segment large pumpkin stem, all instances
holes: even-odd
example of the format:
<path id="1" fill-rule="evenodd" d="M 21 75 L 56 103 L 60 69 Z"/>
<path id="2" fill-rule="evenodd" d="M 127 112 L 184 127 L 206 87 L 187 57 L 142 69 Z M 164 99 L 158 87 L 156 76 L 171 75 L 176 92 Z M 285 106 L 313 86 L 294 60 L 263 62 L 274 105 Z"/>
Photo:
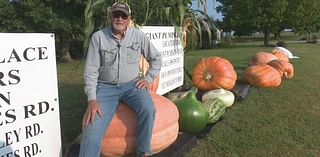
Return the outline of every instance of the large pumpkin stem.
<path id="1" fill-rule="evenodd" d="M 213 75 L 209 72 L 205 72 L 204 75 L 204 80 L 207 80 L 208 81 L 212 79 L 213 77 Z"/>

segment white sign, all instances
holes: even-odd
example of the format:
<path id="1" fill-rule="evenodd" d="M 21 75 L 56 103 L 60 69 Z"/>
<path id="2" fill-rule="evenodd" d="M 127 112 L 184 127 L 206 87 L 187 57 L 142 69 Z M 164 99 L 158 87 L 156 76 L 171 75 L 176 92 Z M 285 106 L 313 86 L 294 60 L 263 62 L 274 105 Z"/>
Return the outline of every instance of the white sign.
<path id="1" fill-rule="evenodd" d="M 22 33 L 0 33 L 0 123 L 0 157 L 58 157 L 62 155 L 61 144 L 59 110 L 57 80 L 54 34 Z"/>
<path id="2" fill-rule="evenodd" d="M 183 85 L 184 69 L 184 55 L 182 43 L 179 37 L 179 32 L 175 31 L 175 27 L 171 26 L 145 26 L 140 28 L 151 41 L 154 45 L 160 52 L 162 57 L 162 64 L 159 81 L 158 87 L 156 93 L 161 95 L 166 93 L 174 89 Z"/>

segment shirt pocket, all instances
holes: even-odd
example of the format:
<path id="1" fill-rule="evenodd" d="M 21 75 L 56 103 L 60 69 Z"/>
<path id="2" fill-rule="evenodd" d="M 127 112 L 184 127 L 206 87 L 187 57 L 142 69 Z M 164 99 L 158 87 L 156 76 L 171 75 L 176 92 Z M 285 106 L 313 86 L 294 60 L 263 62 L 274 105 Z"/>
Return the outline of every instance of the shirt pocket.
<path id="1" fill-rule="evenodd" d="M 108 50 L 102 49 L 100 50 L 101 58 L 101 65 L 104 66 L 112 66 L 114 64 L 116 57 L 117 49 Z"/>
<path id="2" fill-rule="evenodd" d="M 131 45 L 127 47 L 127 60 L 129 64 L 131 64 L 139 62 L 141 54 L 141 48 L 139 43 L 137 42 L 135 43 L 134 43 Z"/>

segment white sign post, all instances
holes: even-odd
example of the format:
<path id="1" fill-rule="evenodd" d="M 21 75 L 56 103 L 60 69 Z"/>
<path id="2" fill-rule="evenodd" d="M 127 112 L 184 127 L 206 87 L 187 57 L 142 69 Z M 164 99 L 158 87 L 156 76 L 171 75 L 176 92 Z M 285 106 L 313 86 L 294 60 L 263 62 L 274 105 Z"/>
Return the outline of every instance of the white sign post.
<path id="1" fill-rule="evenodd" d="M 175 31 L 175 27 L 171 26 L 145 26 L 140 28 L 151 41 L 154 45 L 160 52 L 162 57 L 162 65 L 160 73 L 159 84 L 156 93 L 161 95 L 166 93 L 174 89 L 183 85 L 184 69 L 184 55 L 182 43 L 179 37 L 179 33 Z"/>
<path id="2" fill-rule="evenodd" d="M 26 33 L 0 33 L 0 123 L 0 156 L 9 157 L 57 157 L 62 156 L 60 127 L 58 94 L 54 34 Z"/>

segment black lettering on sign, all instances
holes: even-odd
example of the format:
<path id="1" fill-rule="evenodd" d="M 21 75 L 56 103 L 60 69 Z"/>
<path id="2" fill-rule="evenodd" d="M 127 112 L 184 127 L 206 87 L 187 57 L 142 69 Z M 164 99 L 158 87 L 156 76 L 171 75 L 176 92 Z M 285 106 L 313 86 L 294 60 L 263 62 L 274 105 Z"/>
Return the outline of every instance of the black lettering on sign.
<path id="1" fill-rule="evenodd" d="M 5 81 L 1 81 L 4 79 L 4 73 L 2 72 L 0 72 L 0 86 L 4 86 L 7 85 L 3 82 Z"/>
<path id="2" fill-rule="evenodd" d="M 5 94 L 0 93 L 0 108 L 3 106 L 1 105 L 4 101 L 5 104 L 10 105 L 10 92 L 8 92 Z"/>
<path id="3" fill-rule="evenodd" d="M 20 81 L 20 77 L 18 76 L 19 72 L 19 70 L 12 70 L 10 71 L 9 71 L 8 75 L 10 79 L 9 79 L 8 83 L 9 82 L 9 85 L 15 85 L 19 83 Z M 9 81 L 12 80 L 14 82 Z"/>
<path id="4" fill-rule="evenodd" d="M 8 146 L 9 146 L 20 141 L 20 136 L 21 128 L 7 132 L 4 134 L 5 138 L 4 143 L 0 145 L 0 149 L 5 147 Z"/>
<path id="5" fill-rule="evenodd" d="M 12 70 L 11 70 L 7 73 L 0 72 L 0 86 L 16 85 L 17 84 L 20 82 L 19 70 L 14 69 Z"/>
<path id="6" fill-rule="evenodd" d="M 36 136 L 44 132 L 40 129 L 40 125 L 37 123 L 30 125 L 25 127 L 26 139 L 28 139 L 28 138 Z"/>
<path id="7" fill-rule="evenodd" d="M 25 119 L 35 116 L 40 115 L 46 113 L 49 109 L 49 103 L 47 101 L 43 101 L 36 104 L 37 105 L 32 104 L 25 106 L 24 107 L 24 114 L 25 112 L 24 119 Z M 54 110 L 52 109 L 51 109 L 52 111 Z"/>
<path id="8" fill-rule="evenodd" d="M 39 147 L 37 143 L 31 143 L 33 144 L 23 147 L 24 157 L 30 157 L 35 156 L 39 153 L 41 153 L 41 149 L 40 151 Z"/>
<path id="9" fill-rule="evenodd" d="M 19 152 L 19 150 L 13 150 L 15 151 L 11 151 L 4 154 L 0 154 L 0 157 L 20 157 Z M 1 151 L 0 153 L 2 153 Z"/>
<path id="10" fill-rule="evenodd" d="M 8 124 L 12 123 L 16 120 L 15 109 L 10 109 L 6 111 L 5 110 L 4 115 L 1 111 L 0 114 L 0 126 L 5 125 L 3 124 Z"/>
<path id="11" fill-rule="evenodd" d="M 38 60 L 43 60 L 48 59 L 47 51 L 47 47 L 28 47 L 19 53 L 18 53 L 16 49 L 13 48 L 10 54 L 9 55 L 2 58 L 0 58 L 0 63 L 13 63 L 18 62 L 29 61 L 27 62 Z"/>
<path id="12" fill-rule="evenodd" d="M 10 63 L 11 61 L 11 59 L 15 59 L 15 62 L 21 62 L 21 60 L 17 53 L 15 49 L 13 49 L 11 54 L 7 62 Z"/>

